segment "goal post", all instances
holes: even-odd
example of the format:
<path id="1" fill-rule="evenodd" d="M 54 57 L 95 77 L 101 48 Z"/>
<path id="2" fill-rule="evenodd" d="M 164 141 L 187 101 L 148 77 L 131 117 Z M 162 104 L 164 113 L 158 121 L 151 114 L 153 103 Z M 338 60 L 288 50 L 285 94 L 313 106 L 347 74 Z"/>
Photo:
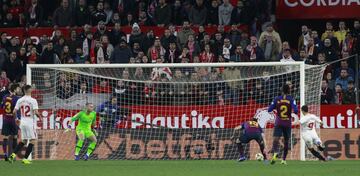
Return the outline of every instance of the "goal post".
<path id="1" fill-rule="evenodd" d="M 301 62 L 247 62 L 245 63 L 224 63 L 134 64 L 65 64 L 59 65 L 27 64 L 27 83 L 34 85 L 36 92 L 34 96 L 41 99 L 39 104 L 43 118 L 37 120 L 39 135 L 38 145 L 34 151 L 36 159 L 72 159 L 75 145 L 76 137 L 74 132 L 64 133 L 69 123 L 69 118 L 83 108 L 86 102 L 92 102 L 98 112 L 99 140 L 92 159 L 234 159 L 238 157 L 234 141 L 230 140 L 234 127 L 251 118 L 257 116 L 261 118 L 272 99 L 279 94 L 280 87 L 284 84 L 291 84 L 292 92 L 299 106 L 310 103 L 314 114 L 320 115 L 320 87 L 324 66 L 309 66 Z M 288 155 L 288 159 L 306 160 L 307 156 L 304 142 L 300 136 L 300 129 L 294 129 L 291 142 L 291 151 Z M 265 130 L 267 149 L 272 148 L 272 125 L 270 121 Z M 245 149 L 251 159 L 258 153 L 258 146 L 253 142 Z M 111 101 L 116 101 L 116 108 L 109 112 Z M 76 124 L 70 124 L 74 128 Z"/>

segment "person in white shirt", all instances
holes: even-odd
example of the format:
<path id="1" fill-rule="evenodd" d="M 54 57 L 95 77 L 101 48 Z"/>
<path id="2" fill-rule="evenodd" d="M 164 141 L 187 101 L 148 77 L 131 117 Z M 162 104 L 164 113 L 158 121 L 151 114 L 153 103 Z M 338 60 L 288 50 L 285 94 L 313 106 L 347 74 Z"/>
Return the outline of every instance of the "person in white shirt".
<path id="1" fill-rule="evenodd" d="M 312 154 L 320 160 L 322 161 L 326 161 L 325 157 L 315 150 L 315 146 L 317 146 L 318 150 L 324 152 L 325 148 L 322 143 L 316 132 L 315 127 L 318 122 L 321 126 L 322 125 L 322 121 L 316 116 L 315 115 L 308 112 L 308 107 L 309 106 L 305 105 L 301 107 L 301 111 L 303 115 L 299 121 L 294 123 L 294 125 L 298 125 L 299 124 L 301 125 L 302 137 L 305 142 L 308 149 Z"/>
<path id="2" fill-rule="evenodd" d="M 35 140 L 37 138 L 36 129 L 36 119 L 35 115 L 40 118 L 41 116 L 38 110 L 39 109 L 38 105 L 37 100 L 31 97 L 32 87 L 29 85 L 25 85 L 23 89 L 25 94 L 23 97 L 18 100 L 15 106 L 14 113 L 15 118 L 17 113 L 20 109 L 21 117 L 20 124 L 21 136 L 21 140 L 8 160 L 12 163 L 15 159 L 18 152 L 23 148 L 25 144 L 29 141 L 29 143 L 26 148 L 26 152 L 22 161 L 25 164 L 31 164 L 30 160 L 28 160 L 28 158 L 31 153 L 32 152 Z"/>

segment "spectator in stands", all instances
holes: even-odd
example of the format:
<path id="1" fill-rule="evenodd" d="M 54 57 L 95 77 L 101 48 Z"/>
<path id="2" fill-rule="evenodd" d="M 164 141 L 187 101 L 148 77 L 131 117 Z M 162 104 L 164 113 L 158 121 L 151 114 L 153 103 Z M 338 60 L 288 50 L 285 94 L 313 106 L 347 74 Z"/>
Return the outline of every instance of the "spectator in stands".
<path id="1" fill-rule="evenodd" d="M 237 4 L 236 8 L 233 8 L 231 16 L 231 24 L 234 25 L 244 24 L 248 21 L 250 20 L 246 18 L 249 16 L 246 13 L 244 6 L 243 1 L 239 0 L 238 2 L 237 0 Z"/>
<path id="2" fill-rule="evenodd" d="M 105 22 L 107 19 L 107 15 L 104 10 L 104 3 L 102 2 L 98 2 L 97 5 L 96 10 L 92 12 L 91 17 L 91 19 L 92 25 L 96 25 L 101 21 Z"/>
<path id="3" fill-rule="evenodd" d="M 132 27 L 132 29 L 129 39 L 129 45 L 132 46 L 134 42 L 140 43 L 143 50 L 144 50 L 144 46 L 143 42 L 144 44 L 145 35 L 142 33 L 140 28 L 138 24 L 136 23 L 134 23 Z"/>
<path id="4" fill-rule="evenodd" d="M 155 23 L 160 27 L 164 27 L 170 24 L 172 16 L 171 18 L 172 11 L 171 13 L 172 8 L 167 4 L 166 0 L 159 0 L 159 5 L 156 7 L 154 17 Z"/>
<path id="5" fill-rule="evenodd" d="M 300 61 L 304 61 L 305 64 L 313 65 L 313 62 L 310 58 L 309 60 L 308 54 L 307 54 L 305 49 L 301 49 L 299 52 L 299 59 Z"/>
<path id="6" fill-rule="evenodd" d="M 259 43 L 260 46 L 264 52 L 264 55 L 265 61 L 275 61 L 279 60 L 277 58 L 280 53 L 279 52 L 281 46 L 279 44 L 276 40 L 272 35 L 265 35 L 265 37 L 262 43 Z"/>
<path id="7" fill-rule="evenodd" d="M 186 47 L 185 44 L 186 44 L 189 37 L 189 35 L 194 35 L 195 33 L 191 28 L 189 22 L 190 21 L 184 21 L 183 24 L 181 31 L 179 31 L 177 35 L 178 41 L 178 43 L 181 48 Z"/>
<path id="8" fill-rule="evenodd" d="M 190 62 L 193 62 L 193 58 L 199 54 L 200 54 L 201 50 L 200 51 L 200 47 L 199 45 L 195 39 L 194 35 L 189 35 L 188 38 L 186 45 L 184 47 L 188 48 L 189 52 L 190 60 Z"/>
<path id="9" fill-rule="evenodd" d="M 133 45 L 132 50 L 133 57 L 137 57 L 139 54 L 140 53 L 142 52 L 143 53 L 139 55 L 142 55 L 140 56 L 141 58 L 144 54 L 140 46 L 140 44 L 135 42 Z"/>
<path id="10" fill-rule="evenodd" d="M 86 37 L 83 41 L 82 45 L 83 55 L 89 58 L 91 57 L 95 57 L 95 52 L 94 54 L 93 50 L 95 47 L 95 40 L 93 38 L 93 34 L 90 32 L 86 32 Z"/>
<path id="11" fill-rule="evenodd" d="M 125 40 L 121 40 L 119 45 L 116 47 L 111 55 L 110 59 L 110 63 L 129 63 L 130 56 L 131 58 L 132 56 L 131 49 L 128 47 Z"/>
<path id="12" fill-rule="evenodd" d="M 90 19 L 91 15 L 89 10 L 88 9 L 86 2 L 86 0 L 79 0 L 77 6 L 75 7 L 75 11 L 74 15 L 75 25 L 79 27 L 84 26 L 86 24 L 90 24 Z"/>
<path id="13" fill-rule="evenodd" d="M 189 14 L 189 20 L 191 24 L 196 25 L 205 25 L 207 20 L 207 9 L 204 4 L 204 0 L 196 0 L 196 2 L 194 6 L 192 6 L 192 7 Z"/>
<path id="14" fill-rule="evenodd" d="M 57 53 L 55 52 L 53 43 L 51 42 L 53 41 L 49 41 L 46 46 L 42 53 L 41 53 L 40 57 L 37 61 L 38 64 L 51 64 L 60 63 L 59 57 Z"/>
<path id="15" fill-rule="evenodd" d="M 108 81 L 104 80 L 100 80 L 93 86 L 92 91 L 92 93 L 111 93 L 112 91 L 111 86 L 110 86 Z"/>
<path id="16" fill-rule="evenodd" d="M 224 44 L 222 48 L 222 53 L 221 53 L 224 58 L 226 61 L 227 63 L 230 59 L 231 55 L 234 55 L 235 47 L 233 47 L 233 46 L 228 38 L 225 38 L 224 40 Z"/>
<path id="17" fill-rule="evenodd" d="M 104 4 L 104 11 L 106 15 L 106 17 L 105 24 L 108 25 L 109 25 L 111 20 L 113 16 L 113 11 L 110 6 L 110 3 L 105 1 Z"/>
<path id="18" fill-rule="evenodd" d="M 109 32 L 110 43 L 114 46 L 116 47 L 119 43 L 119 42 L 121 39 L 126 40 L 126 35 L 121 29 L 121 24 L 118 22 L 117 21 L 114 25 L 113 29 L 112 27 L 110 34 Z"/>
<path id="19" fill-rule="evenodd" d="M 28 26 L 33 27 L 38 27 L 38 26 L 42 25 L 44 11 L 43 13 L 43 8 L 39 3 L 38 5 L 38 0 L 31 0 L 31 4 L 27 10 L 25 11 L 25 15 L 26 21 Z"/>
<path id="20" fill-rule="evenodd" d="M 324 79 L 323 81 L 322 79 L 321 88 L 321 104 L 333 104 L 334 98 L 334 94 L 332 89 L 330 88 L 329 88 L 328 84 L 328 80 Z"/>
<path id="21" fill-rule="evenodd" d="M 343 97 L 343 89 L 341 84 L 336 84 L 335 89 L 334 104 L 341 105 L 342 105 Z"/>
<path id="22" fill-rule="evenodd" d="M 73 24 L 73 20 L 74 20 L 73 16 L 73 12 L 71 8 L 69 6 L 69 1 L 67 0 L 62 0 L 61 5 L 61 6 L 56 9 L 53 16 L 53 24 L 55 28 L 58 27 L 71 27 Z"/>
<path id="23" fill-rule="evenodd" d="M 338 31 L 337 31 L 334 33 L 336 38 L 337 38 L 338 42 L 341 43 L 345 40 L 346 35 L 348 32 L 347 28 L 346 30 L 346 25 L 344 21 L 340 21 L 339 23 L 339 27 Z"/>
<path id="24" fill-rule="evenodd" d="M 330 36 L 334 36 L 334 31 L 333 26 L 331 22 L 326 22 L 326 28 L 325 32 L 321 35 L 321 40 L 324 41 L 327 37 L 328 39 L 330 34 Z"/>
<path id="25" fill-rule="evenodd" d="M 340 44 L 340 48 L 342 52 L 344 52 L 353 53 L 353 52 L 355 49 L 356 39 L 354 38 L 352 33 L 348 32 L 347 31 L 345 38 Z"/>
<path id="26" fill-rule="evenodd" d="M 301 28 L 302 34 L 301 32 L 301 36 L 298 39 L 298 51 L 299 51 L 304 48 L 307 48 L 309 43 L 309 41 L 311 37 L 310 31 L 306 25 L 303 25 Z"/>
<path id="27" fill-rule="evenodd" d="M 318 45 L 315 45 L 314 40 L 311 36 L 308 40 L 308 43 L 306 47 L 305 48 L 306 53 L 313 64 L 317 63 L 317 56 L 320 51 L 320 49 Z"/>
<path id="28" fill-rule="evenodd" d="M 114 127 L 114 126 L 119 119 L 120 121 L 120 107 L 118 106 L 117 97 L 111 97 L 110 100 L 100 104 L 96 109 L 97 114 L 100 116 L 100 125 L 101 127 L 106 129 Z"/>
<path id="29" fill-rule="evenodd" d="M 11 82 L 9 78 L 8 79 L 6 71 L 1 71 L 0 80 L 0 88 L 1 90 L 5 89 L 9 86 Z"/>
<path id="30" fill-rule="evenodd" d="M 7 49 L 8 53 L 12 52 L 13 51 L 18 52 L 20 48 L 19 38 L 14 36 L 12 37 L 11 37 L 10 41 L 10 45 L 8 45 L 6 49 Z"/>
<path id="31" fill-rule="evenodd" d="M 218 25 L 219 23 L 219 5 L 217 0 L 212 0 L 211 2 L 211 6 L 208 8 L 207 23 L 209 25 Z"/>
<path id="32" fill-rule="evenodd" d="M 110 36 L 110 32 L 107 30 L 107 26 L 106 26 L 104 21 L 99 21 L 97 25 L 96 30 L 94 34 L 94 39 L 99 40 L 100 40 L 100 37 L 106 35 L 106 36 Z"/>
<path id="33" fill-rule="evenodd" d="M 340 68 L 338 68 L 334 71 L 334 75 L 335 77 L 339 77 L 342 69 L 346 69 L 349 76 L 353 78 L 355 78 L 355 74 L 354 70 L 350 67 L 349 68 L 349 64 L 347 60 L 343 60 L 341 61 L 340 62 Z"/>
<path id="34" fill-rule="evenodd" d="M 296 61 L 292 58 L 291 51 L 290 49 L 285 49 L 284 51 L 283 49 L 282 58 L 281 57 L 280 62 L 294 62 Z"/>
<path id="35" fill-rule="evenodd" d="M 97 54 L 97 63 L 99 64 L 108 63 L 110 62 L 111 54 L 113 53 L 114 49 L 114 48 L 110 42 L 109 44 L 109 40 L 107 35 L 103 35 L 100 40 L 101 44 L 101 47 L 98 49 Z"/>
<path id="36" fill-rule="evenodd" d="M 59 59 L 61 64 L 62 63 L 63 64 L 71 62 L 72 63 L 74 62 L 70 54 L 70 51 L 68 46 L 66 44 L 63 48 L 62 52 L 61 50 L 59 57 L 60 55 Z"/>
<path id="37" fill-rule="evenodd" d="M 182 25 L 183 19 L 182 9 L 182 5 L 180 0 L 175 0 L 174 4 L 172 6 L 172 20 L 171 20 L 174 24 L 175 25 Z M 186 0 L 184 3 L 185 4 Z"/>
<path id="38" fill-rule="evenodd" d="M 281 39 L 279 33 L 274 30 L 273 25 L 272 23 L 268 23 L 266 26 L 266 31 L 262 32 L 259 38 L 259 45 L 261 45 L 268 40 L 273 40 L 276 44 L 274 45 L 281 46 L 282 44 Z M 281 48 L 279 46 L 278 51 L 279 52 L 281 52 Z M 268 37 L 271 36 L 271 38 Z"/>
<path id="39" fill-rule="evenodd" d="M 18 20 L 14 18 L 12 13 L 7 13 L 5 19 L 3 21 L 0 25 L 5 28 L 9 28 L 16 27 L 20 25 Z"/>
<path id="40" fill-rule="evenodd" d="M 77 93 L 76 91 L 75 93 L 86 94 L 90 93 L 88 89 L 88 86 L 86 81 L 82 81 L 80 84 L 80 88 Z"/>
<path id="41" fill-rule="evenodd" d="M 348 87 L 346 91 L 344 91 L 342 102 L 342 104 L 356 104 L 356 99 L 355 90 L 354 81 L 350 80 L 348 83 Z"/>
<path id="42" fill-rule="evenodd" d="M 28 60 L 28 64 L 35 64 L 37 61 L 39 57 L 39 55 L 37 51 L 36 47 L 32 47 L 30 53 L 29 51 Z"/>
<path id="43" fill-rule="evenodd" d="M 241 36 L 241 31 L 239 30 L 237 25 L 231 25 L 231 28 L 229 32 L 228 33 L 227 37 L 229 38 L 232 45 L 236 46 L 240 44 Z"/>
<path id="44" fill-rule="evenodd" d="M 155 63 L 158 58 L 164 58 L 166 53 L 166 52 L 165 48 L 161 45 L 160 38 L 158 37 L 156 37 L 152 47 L 149 48 L 147 52 L 147 55 L 149 59 L 150 59 L 152 63 Z"/>
<path id="45" fill-rule="evenodd" d="M 231 55 L 230 61 L 233 62 L 246 62 L 247 60 L 246 56 L 244 54 L 243 48 L 239 45 L 237 46 L 236 47 L 234 54 Z"/>
<path id="46" fill-rule="evenodd" d="M 331 40 L 327 38 L 327 39 L 324 40 L 324 47 L 322 51 L 325 53 L 325 56 L 327 60 L 327 62 L 330 62 L 338 60 L 338 53 L 334 48 L 332 45 L 332 44 Z"/>
<path id="47" fill-rule="evenodd" d="M 241 32 L 241 37 L 239 41 L 239 45 L 243 48 L 246 48 L 250 43 L 250 41 L 249 34 L 245 32 L 243 32 L 242 34 Z"/>
<path id="48" fill-rule="evenodd" d="M 354 23 L 354 28 L 351 33 L 353 34 L 351 35 L 355 38 L 354 49 L 354 53 L 358 53 L 359 55 L 360 51 L 360 20 L 355 20 Z"/>
<path id="49" fill-rule="evenodd" d="M 136 22 L 132 14 L 130 12 L 128 15 L 127 13 L 126 19 L 122 21 L 122 26 L 131 26 L 135 24 Z"/>
<path id="50" fill-rule="evenodd" d="M 222 3 L 219 7 L 219 24 L 222 25 L 229 25 L 231 21 L 231 16 L 233 8 L 233 7 L 229 2 L 229 0 L 223 0 L 223 5 Z"/>
<path id="51" fill-rule="evenodd" d="M 165 62 L 168 63 L 178 63 L 180 62 L 178 58 L 180 56 L 180 52 L 176 45 L 175 41 L 171 41 L 169 47 L 169 48 L 170 49 L 166 50 L 165 57 Z"/>
<path id="52" fill-rule="evenodd" d="M 257 38 L 255 36 L 251 36 L 253 37 L 250 37 L 250 44 L 246 47 L 246 51 L 245 52 L 247 56 L 248 57 L 250 62 L 255 62 L 253 61 L 259 62 L 264 60 L 264 53 L 262 49 L 258 46 L 257 42 Z"/>
<path id="53" fill-rule="evenodd" d="M 335 84 L 336 86 L 335 81 L 334 77 L 333 79 L 333 74 L 330 72 L 326 74 L 324 74 L 325 79 L 328 81 L 328 85 L 330 89 L 335 90 Z"/>
<path id="54" fill-rule="evenodd" d="M 204 50 L 200 55 L 200 62 L 205 63 L 211 63 L 216 61 L 216 59 L 215 54 L 211 52 L 211 48 L 209 44 L 206 44 Z"/>
<path id="55" fill-rule="evenodd" d="M 226 102 L 232 105 L 238 105 L 239 103 L 240 93 L 243 92 L 244 88 L 244 83 L 241 81 L 232 81 L 228 83 L 228 89 L 225 90 L 225 94 L 224 94 Z M 238 67 L 226 67 L 223 72 L 222 76 L 223 80 L 240 80 L 241 78 L 241 73 Z"/>
<path id="56" fill-rule="evenodd" d="M 88 56 L 87 56 L 83 54 L 83 51 L 81 47 L 77 47 L 76 49 L 76 53 L 73 57 L 72 55 L 72 61 L 73 59 L 74 63 L 83 64 L 85 64 L 86 61 L 90 61 L 89 60 Z"/>
<path id="57" fill-rule="evenodd" d="M 68 99 L 74 95 L 74 91 L 73 89 L 70 81 L 66 81 L 64 84 L 60 84 L 58 89 L 57 90 L 57 97 L 61 99 Z"/>
<path id="58" fill-rule="evenodd" d="M 146 26 L 153 26 L 154 24 L 152 20 L 153 19 L 150 19 L 145 11 L 141 11 L 139 15 L 138 22 L 139 25 Z"/>
<path id="59" fill-rule="evenodd" d="M 52 80 L 51 82 L 51 77 L 49 72 L 44 72 L 42 78 L 42 80 L 41 78 L 38 84 L 37 82 L 37 88 L 44 91 L 50 91 L 53 87 L 54 89 L 53 85 L 54 87 Z"/>
<path id="60" fill-rule="evenodd" d="M 176 42 L 177 38 L 172 34 L 171 33 L 169 29 L 165 29 L 164 34 L 161 38 L 161 42 L 162 46 L 166 49 L 169 49 L 169 46 L 171 42 Z"/>
<path id="61" fill-rule="evenodd" d="M 316 30 L 312 30 L 311 33 L 311 37 L 313 38 L 314 44 L 316 47 L 322 48 L 323 46 L 322 40 L 320 39 L 317 31 Z"/>
<path id="62" fill-rule="evenodd" d="M 353 81 L 353 79 L 350 75 L 349 77 L 348 70 L 346 69 L 341 69 L 340 76 L 336 78 L 336 84 L 340 84 L 341 85 L 343 90 L 347 90 L 348 86 L 348 82 L 351 81 Z"/>

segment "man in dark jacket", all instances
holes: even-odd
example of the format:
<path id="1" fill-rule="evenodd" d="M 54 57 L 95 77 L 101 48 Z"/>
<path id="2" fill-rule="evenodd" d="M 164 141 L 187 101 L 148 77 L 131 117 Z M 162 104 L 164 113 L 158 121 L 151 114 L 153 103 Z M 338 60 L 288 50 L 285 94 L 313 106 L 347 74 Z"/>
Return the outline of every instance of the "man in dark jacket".
<path id="1" fill-rule="evenodd" d="M 17 57 L 17 55 L 15 51 L 13 51 L 12 53 L 11 51 L 9 58 L 5 61 L 3 65 L 2 70 L 6 72 L 8 77 L 12 82 L 15 81 L 19 81 L 21 77 L 24 73 L 22 72 L 23 68 L 21 67 L 23 67 L 20 61 Z"/>
<path id="2" fill-rule="evenodd" d="M 86 5 L 86 1 L 84 0 L 79 0 L 79 2 L 75 9 L 75 22 L 76 26 L 81 27 L 85 25 L 86 24 L 90 24 L 90 13 Z"/>
<path id="3" fill-rule="evenodd" d="M 203 0 L 196 0 L 196 4 L 191 8 L 189 15 L 189 21 L 194 25 L 204 25 L 206 23 L 207 19 L 207 9 L 203 3 Z"/>
<path id="4" fill-rule="evenodd" d="M 55 10 L 53 17 L 53 25 L 59 27 L 69 27 L 73 25 L 73 12 L 71 8 L 70 9 L 68 0 L 62 0 L 61 5 L 60 7 Z"/>
<path id="5" fill-rule="evenodd" d="M 50 40 L 50 43 L 49 41 L 46 47 L 42 53 L 39 59 L 39 60 L 36 61 L 36 63 L 41 64 L 54 64 L 59 62 L 59 60 L 58 56 L 53 48 L 53 44 Z"/>
<path id="6" fill-rule="evenodd" d="M 125 40 L 121 40 L 120 43 L 120 45 L 116 47 L 115 48 L 112 54 L 110 59 L 110 63 L 129 63 L 130 57 L 132 57 L 132 53 L 130 49 L 127 45 Z"/>
<path id="7" fill-rule="evenodd" d="M 154 18 L 157 25 L 161 27 L 167 26 L 170 22 L 172 17 L 171 18 L 172 11 L 171 7 L 166 3 L 166 0 L 159 0 L 159 6 L 155 9 L 155 13 Z"/>

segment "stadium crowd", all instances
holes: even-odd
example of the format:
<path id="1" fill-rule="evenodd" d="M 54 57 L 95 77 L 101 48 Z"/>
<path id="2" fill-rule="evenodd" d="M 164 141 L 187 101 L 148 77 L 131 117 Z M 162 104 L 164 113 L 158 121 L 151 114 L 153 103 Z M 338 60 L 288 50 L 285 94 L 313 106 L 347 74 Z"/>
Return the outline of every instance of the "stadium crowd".
<path id="1" fill-rule="evenodd" d="M 297 47 L 293 46 L 276 31 L 276 22 L 273 17 L 274 1 L 258 0 L 239 0 L 232 3 L 226 0 L 62 0 L 58 7 L 48 1 L 34 0 L 1 0 L 0 28 L 22 27 L 33 28 L 50 26 L 54 28 L 53 36 L 42 35 L 38 43 L 27 37 L 21 42 L 19 36 L 8 36 L 8 32 L 2 32 L 0 42 L 0 86 L 4 95 L 10 82 L 18 82 L 23 85 L 26 81 L 26 64 L 69 64 L 156 63 L 195 63 L 218 62 L 267 62 L 274 61 L 284 62 L 303 61 L 307 64 L 315 65 L 328 63 L 360 53 L 360 20 L 355 20 L 347 24 L 343 21 L 327 22 L 322 31 L 311 30 L 311 26 L 304 25 L 296 32 L 299 36 Z M 241 72 L 238 68 L 212 69 L 199 68 L 193 69 L 181 68 L 177 69 L 161 68 L 147 69 L 139 68 L 122 70 L 120 81 L 112 82 L 101 79 L 91 82 L 86 76 L 58 74 L 57 97 L 67 99 L 77 93 L 111 93 L 122 99 L 131 98 L 143 103 L 148 99 L 156 99 L 159 103 L 174 102 L 167 99 L 176 97 L 181 102 L 198 102 L 202 104 L 233 104 L 246 103 L 244 96 L 259 103 L 268 103 L 269 97 L 275 89 L 271 87 L 276 79 L 265 79 L 245 82 L 221 83 L 194 83 L 241 79 Z M 323 80 L 321 100 L 322 104 L 355 104 L 354 79 L 356 74 L 351 59 L 327 66 Z M 52 74 L 44 71 L 39 83 L 35 83 L 38 91 L 54 88 Z M 157 26 L 165 29 L 163 35 L 157 37 L 152 30 L 142 31 L 143 26 Z M 171 82 L 194 82 L 192 86 L 174 86 Z M 216 32 L 210 33 L 205 30 L 209 26 L 217 27 Z M 121 30 L 125 26 L 131 26 L 131 33 L 126 33 Z M 66 28 L 69 32 L 69 36 L 65 36 L 59 28 Z M 294 90 L 298 86 L 290 80 L 286 84 L 294 84 Z M 141 80 L 146 82 L 127 81 L 125 80 Z M 227 31 L 224 26 L 230 26 Z M 264 76 L 269 73 L 264 71 Z M 181 26 L 178 30 L 175 26 Z M 75 28 L 81 28 L 80 32 Z M 190 99 L 195 97 L 196 101 Z"/>

